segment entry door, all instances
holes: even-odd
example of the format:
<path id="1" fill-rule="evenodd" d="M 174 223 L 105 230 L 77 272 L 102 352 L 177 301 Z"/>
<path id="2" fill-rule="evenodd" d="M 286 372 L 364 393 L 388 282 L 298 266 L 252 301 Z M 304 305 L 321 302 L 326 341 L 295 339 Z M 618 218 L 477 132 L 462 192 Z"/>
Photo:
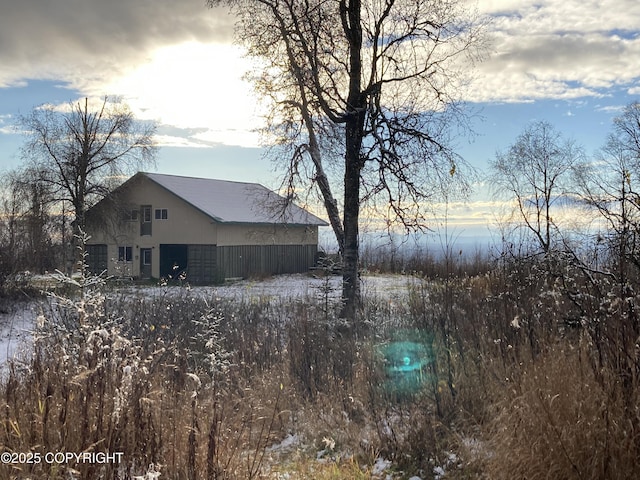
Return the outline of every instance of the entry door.
<path id="1" fill-rule="evenodd" d="M 141 278 L 146 279 L 151 278 L 152 258 L 152 248 L 140 248 L 140 274 Z"/>

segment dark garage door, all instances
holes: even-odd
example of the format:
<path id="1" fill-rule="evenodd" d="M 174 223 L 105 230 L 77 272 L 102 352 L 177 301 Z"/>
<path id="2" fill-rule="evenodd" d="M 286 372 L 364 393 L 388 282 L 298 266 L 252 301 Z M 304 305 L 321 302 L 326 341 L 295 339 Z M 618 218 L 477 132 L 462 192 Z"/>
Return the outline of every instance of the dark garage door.
<path id="1" fill-rule="evenodd" d="M 93 274 L 98 275 L 107 270 L 108 255 L 107 244 L 96 244 L 94 245 L 86 245 L 87 261 L 88 270 Z"/>
<path id="2" fill-rule="evenodd" d="M 216 250 L 216 245 L 188 245 L 188 264 L 187 277 L 190 282 L 200 284 L 211 284 L 219 281 L 217 273 Z"/>
<path id="3" fill-rule="evenodd" d="M 188 246 L 183 244 L 160 244 L 160 277 L 166 279 L 177 279 L 186 272 L 188 263 Z"/>
<path id="4" fill-rule="evenodd" d="M 181 275 L 185 276 L 186 280 L 194 284 L 208 284 L 215 283 L 218 279 L 216 272 L 216 245 L 197 245 L 175 244 L 160 244 L 160 277 L 168 279 L 178 279 Z"/>

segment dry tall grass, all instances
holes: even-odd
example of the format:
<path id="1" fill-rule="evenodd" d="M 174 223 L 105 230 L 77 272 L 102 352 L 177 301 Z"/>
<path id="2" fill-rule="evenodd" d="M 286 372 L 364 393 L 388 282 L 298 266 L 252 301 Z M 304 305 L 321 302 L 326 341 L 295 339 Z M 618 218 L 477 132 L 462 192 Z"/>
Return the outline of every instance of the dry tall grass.
<path id="1" fill-rule="evenodd" d="M 637 408 L 629 411 L 620 395 L 620 390 L 613 378 L 608 378 L 606 384 L 598 380 L 586 357 L 588 349 L 580 341 L 577 346 L 562 344 L 554 346 L 538 361 L 527 366 L 516 384 L 504 390 L 506 397 L 495 405 L 496 415 L 488 424 L 491 454 L 487 462 L 487 477 L 497 479 L 627 479 L 638 478 L 638 432 L 636 427 L 639 413 Z M 640 399 L 636 397 L 636 406 Z"/>
<path id="2" fill-rule="evenodd" d="M 635 318 L 635 297 L 601 278 L 595 283 L 564 259 L 528 258 L 494 264 L 486 274 L 471 276 L 452 273 L 408 286 L 406 302 L 367 297 L 355 328 L 336 318 L 340 307 L 328 298 L 298 300 L 201 298 L 184 288 L 183 295 L 125 296 L 87 281 L 74 296 L 58 297 L 42 312 L 32 355 L 25 363 L 12 362 L 0 386 L 3 405 L 0 444 L 5 452 L 124 452 L 121 463 L 1 463 L 0 478 L 173 479 L 346 478 L 406 478 L 414 474 L 428 478 L 634 478 L 640 456 L 639 363 Z M 386 367 L 383 346 L 407 337 L 423 343 L 428 356 L 417 392 L 396 389 Z M 392 463 L 384 472 L 373 468 L 382 458 Z M 297 439 L 289 448 L 277 448 L 284 438 Z"/>

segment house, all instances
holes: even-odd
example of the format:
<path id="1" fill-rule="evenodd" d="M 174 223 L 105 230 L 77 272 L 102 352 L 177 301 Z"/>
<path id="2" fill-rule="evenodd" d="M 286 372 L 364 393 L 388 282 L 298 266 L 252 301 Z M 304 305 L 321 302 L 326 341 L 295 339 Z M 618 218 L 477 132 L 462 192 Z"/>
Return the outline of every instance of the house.
<path id="1" fill-rule="evenodd" d="M 207 284 L 231 278 L 288 273 L 304 272 L 314 265 L 318 245 L 318 227 L 328 225 L 324 221 L 290 202 L 286 205 L 285 199 L 259 184 L 139 172 L 88 211 L 86 229 L 90 238 L 86 246 L 88 267 L 93 272 L 107 271 L 109 275 L 144 279 L 151 278 L 185 278 L 192 283 Z"/>

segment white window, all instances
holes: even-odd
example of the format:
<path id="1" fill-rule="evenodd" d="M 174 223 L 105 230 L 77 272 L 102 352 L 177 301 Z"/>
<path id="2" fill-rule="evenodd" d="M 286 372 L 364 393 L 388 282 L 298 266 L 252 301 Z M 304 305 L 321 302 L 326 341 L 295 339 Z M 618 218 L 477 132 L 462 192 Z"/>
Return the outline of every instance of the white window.
<path id="1" fill-rule="evenodd" d="M 165 209 L 155 209 L 155 219 L 158 220 L 164 220 L 168 219 L 168 211 L 165 207 Z"/>
<path id="2" fill-rule="evenodd" d="M 152 219 L 151 218 L 151 206 L 145 205 L 143 206 L 142 207 L 142 222 L 145 223 L 150 223 Z"/>
<path id="3" fill-rule="evenodd" d="M 118 261 L 125 262 L 131 262 L 132 260 L 132 250 L 133 250 L 132 246 L 119 246 L 118 249 Z"/>

